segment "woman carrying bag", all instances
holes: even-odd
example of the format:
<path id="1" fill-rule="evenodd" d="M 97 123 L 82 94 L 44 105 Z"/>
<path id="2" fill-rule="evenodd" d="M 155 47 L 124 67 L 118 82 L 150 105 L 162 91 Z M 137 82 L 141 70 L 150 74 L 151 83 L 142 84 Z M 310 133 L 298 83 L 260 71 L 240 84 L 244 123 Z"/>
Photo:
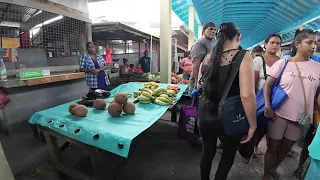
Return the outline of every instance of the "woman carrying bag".
<path id="1" fill-rule="evenodd" d="M 279 60 L 272 66 L 268 72 L 268 77 L 263 88 L 263 93 L 265 102 L 264 115 L 271 120 L 268 121 L 268 148 L 265 157 L 264 175 L 262 180 L 269 180 L 271 175 L 275 179 L 279 179 L 279 174 L 275 171 L 282 161 L 283 161 L 293 145 L 299 138 L 301 133 L 301 126 L 304 125 L 311 124 L 313 118 L 314 102 L 320 81 L 320 64 L 309 59 L 315 51 L 316 35 L 312 30 L 306 30 L 298 35 L 294 40 L 295 45 L 292 51 L 292 58 Z M 284 102 L 275 111 L 272 105 L 275 96 L 271 93 L 274 85 L 281 73 L 283 73 L 279 82 L 279 86 L 288 95 Z"/>
<path id="2" fill-rule="evenodd" d="M 216 35 L 217 39 L 216 43 L 210 56 L 207 56 L 202 63 L 200 72 L 203 73 L 198 77 L 202 77 L 203 82 L 201 83 L 202 91 L 198 111 L 199 121 L 198 121 L 200 133 L 202 138 L 203 152 L 200 165 L 201 180 L 210 180 L 211 165 L 216 152 L 218 138 L 222 141 L 223 147 L 223 153 L 215 176 L 215 180 L 225 180 L 233 164 L 235 155 L 239 144 L 248 142 L 252 137 L 256 128 L 256 105 L 254 86 L 254 75 L 252 63 L 252 57 L 249 52 L 243 50 L 239 50 L 241 35 L 240 31 L 234 23 L 224 23 L 220 25 Z M 239 122 L 244 128 L 237 129 L 240 127 L 235 125 Z M 233 111 L 229 112 L 228 110 L 232 110 L 229 105 L 233 106 Z"/>

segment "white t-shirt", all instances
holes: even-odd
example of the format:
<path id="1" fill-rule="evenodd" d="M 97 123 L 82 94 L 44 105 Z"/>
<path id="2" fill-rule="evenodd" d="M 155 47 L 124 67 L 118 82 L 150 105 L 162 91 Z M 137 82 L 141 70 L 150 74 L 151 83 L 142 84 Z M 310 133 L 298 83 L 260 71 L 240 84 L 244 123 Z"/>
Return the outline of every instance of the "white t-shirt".
<path id="1" fill-rule="evenodd" d="M 265 82 L 265 78 L 266 78 L 264 74 L 263 67 L 263 59 L 259 56 L 253 59 L 254 72 L 255 71 L 259 71 L 259 79 L 258 86 L 259 90 L 262 88 Z M 266 65 L 266 73 L 267 73 L 270 67 Z"/>

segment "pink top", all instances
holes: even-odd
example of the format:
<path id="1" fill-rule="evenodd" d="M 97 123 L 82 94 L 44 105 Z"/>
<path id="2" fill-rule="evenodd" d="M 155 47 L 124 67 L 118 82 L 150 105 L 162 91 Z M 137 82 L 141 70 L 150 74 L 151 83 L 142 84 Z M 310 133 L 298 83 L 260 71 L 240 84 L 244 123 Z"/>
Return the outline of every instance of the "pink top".
<path id="1" fill-rule="evenodd" d="M 187 57 L 185 58 L 183 58 L 180 63 L 181 68 L 183 69 L 185 74 L 189 74 L 190 75 L 193 70 L 192 67 L 192 59 Z"/>
<path id="2" fill-rule="evenodd" d="M 300 118 L 304 111 L 304 98 L 302 86 L 300 80 L 297 69 L 294 62 L 288 62 L 287 66 L 284 72 L 280 81 L 280 86 L 289 96 L 281 106 L 281 107 L 274 112 L 281 117 L 289 120 L 297 122 Z M 306 93 L 307 103 L 308 112 L 311 118 L 313 118 L 314 102 L 316 93 L 319 87 L 320 83 L 320 63 L 313 61 L 307 61 L 303 62 L 296 62 L 299 68 L 302 76 L 305 89 Z M 273 64 L 273 65 L 269 70 L 267 74 L 275 78 L 278 77 L 285 63 L 285 59 L 281 59 Z"/>

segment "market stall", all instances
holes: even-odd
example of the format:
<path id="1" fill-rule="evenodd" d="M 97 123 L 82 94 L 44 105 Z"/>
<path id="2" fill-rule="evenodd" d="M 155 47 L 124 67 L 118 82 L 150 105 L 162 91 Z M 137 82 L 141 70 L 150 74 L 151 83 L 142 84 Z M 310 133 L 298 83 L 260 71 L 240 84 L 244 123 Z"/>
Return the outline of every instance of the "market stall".
<path id="1" fill-rule="evenodd" d="M 152 125 L 173 105 L 180 99 L 187 86 L 185 85 L 178 85 L 174 87 L 167 84 L 146 83 L 130 82 L 132 83 L 123 84 L 112 90 L 110 97 L 105 99 L 107 105 L 109 105 L 108 110 L 98 110 L 92 107 L 88 107 L 88 112 L 86 117 L 78 117 L 70 114 L 68 110 L 70 105 L 74 104 L 76 101 L 35 113 L 28 122 L 37 125 L 38 129 L 44 133 L 52 152 L 54 158 L 54 162 L 59 170 L 72 177 L 86 179 L 90 176 L 79 172 L 65 165 L 62 159 L 62 155 L 60 152 L 60 148 L 57 144 L 57 138 L 62 139 L 64 142 L 81 144 L 89 148 L 91 159 L 92 167 L 96 179 L 104 179 L 113 177 L 117 174 L 115 170 L 107 170 L 108 165 L 104 167 L 103 171 L 107 175 L 102 175 L 94 170 L 100 167 L 95 163 L 98 160 L 101 153 L 108 154 L 109 160 L 103 161 L 106 163 L 113 163 L 118 164 L 121 160 L 124 161 L 129 158 L 142 133 L 148 129 Z M 119 117 L 111 117 L 110 107 L 116 97 L 119 93 L 124 93 L 131 96 L 128 101 L 135 101 L 135 113 L 131 115 L 122 113 Z M 111 162 L 111 159 L 117 159 L 116 162 Z M 110 167 L 111 169 L 116 167 Z"/>

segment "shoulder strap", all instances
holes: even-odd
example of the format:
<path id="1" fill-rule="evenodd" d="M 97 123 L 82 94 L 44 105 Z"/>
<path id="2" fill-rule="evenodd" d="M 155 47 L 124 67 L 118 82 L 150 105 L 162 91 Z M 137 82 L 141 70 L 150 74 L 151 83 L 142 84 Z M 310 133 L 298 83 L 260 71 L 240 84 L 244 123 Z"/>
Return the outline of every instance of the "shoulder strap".
<path id="1" fill-rule="evenodd" d="M 278 86 L 280 82 L 282 75 L 284 71 L 285 70 L 288 63 L 288 59 L 285 59 L 285 63 L 282 69 L 282 70 L 279 75 L 274 85 L 274 86 Z"/>
<path id="2" fill-rule="evenodd" d="M 307 113 L 307 106 L 306 93 L 304 85 L 302 76 L 298 66 L 294 58 L 292 58 L 293 61 L 295 65 L 298 72 L 299 78 L 302 86 L 304 98 L 304 109 Z"/>
<path id="3" fill-rule="evenodd" d="M 264 79 L 266 80 L 267 78 L 266 65 L 265 60 L 263 56 L 259 56 L 262 58 L 263 66 Z"/>
<path id="4" fill-rule="evenodd" d="M 236 55 L 234 63 L 232 65 L 232 69 L 229 77 L 227 81 L 226 86 L 221 99 L 219 103 L 219 106 L 223 105 L 223 104 L 225 101 L 230 89 L 233 82 L 239 70 L 240 66 L 245 54 L 248 51 L 244 50 L 239 50 L 238 54 Z"/>

